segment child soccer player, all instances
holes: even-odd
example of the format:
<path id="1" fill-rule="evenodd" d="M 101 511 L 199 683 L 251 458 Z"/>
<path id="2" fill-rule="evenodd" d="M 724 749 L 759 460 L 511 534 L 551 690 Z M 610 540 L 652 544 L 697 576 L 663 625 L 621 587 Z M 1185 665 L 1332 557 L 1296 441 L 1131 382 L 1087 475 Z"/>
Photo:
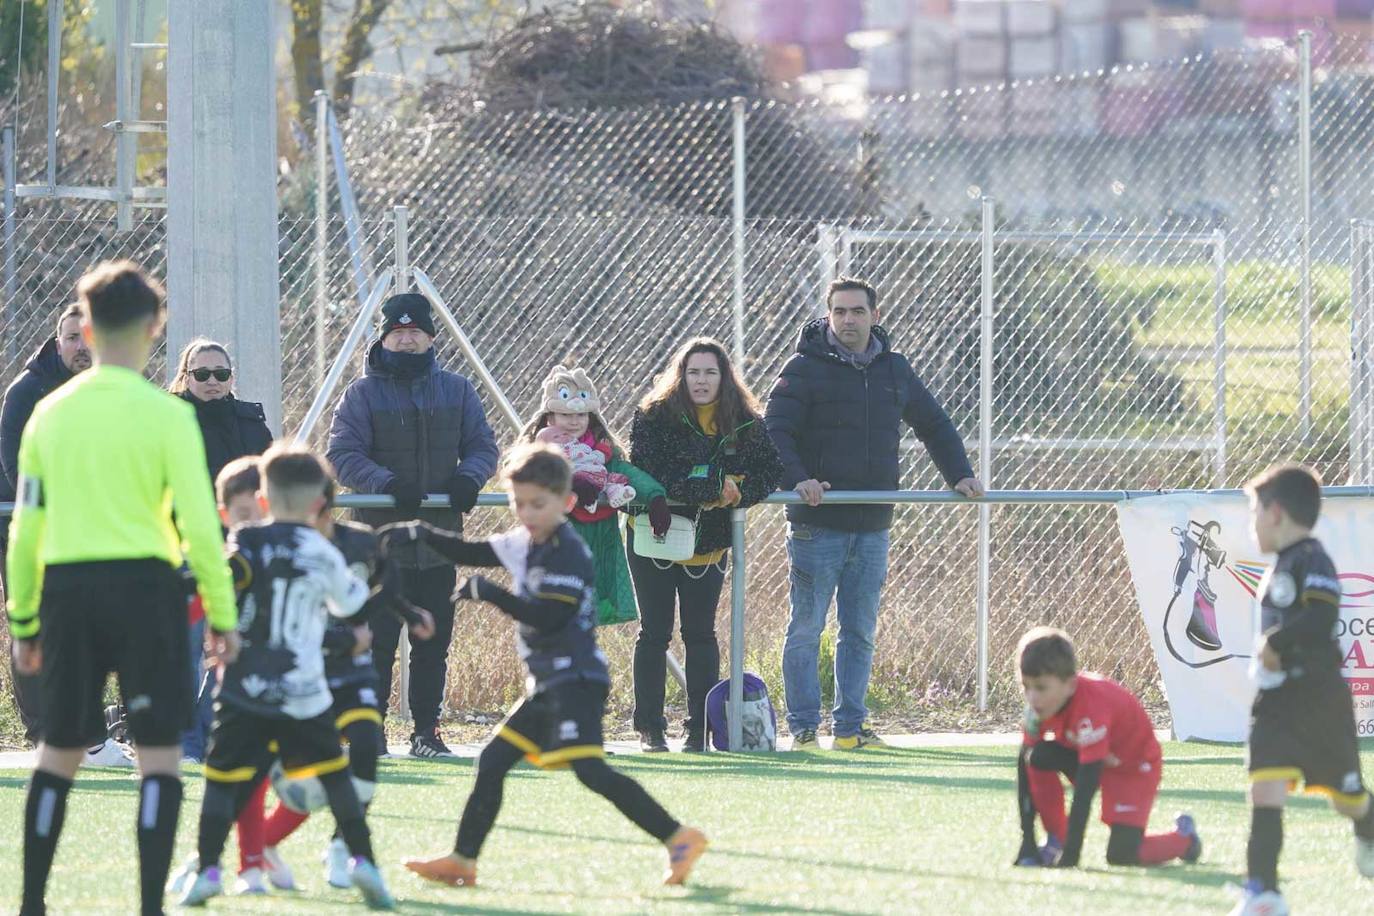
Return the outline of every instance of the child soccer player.
<path id="1" fill-rule="evenodd" d="M 1361 777 L 1352 698 L 1341 672 L 1341 655 L 1335 634 L 1341 591 L 1333 563 L 1312 533 L 1320 513 L 1321 481 L 1312 469 L 1296 464 L 1281 464 L 1265 471 L 1247 484 L 1254 538 L 1262 551 L 1278 555 L 1263 583 L 1260 598 L 1260 642 L 1252 668 L 1260 687 L 1253 705 L 1248 751 L 1252 822 L 1247 848 L 1247 879 L 1244 898 L 1232 913 L 1238 916 L 1277 916 L 1290 912 L 1278 889 L 1277 866 L 1283 838 L 1282 811 L 1289 789 L 1302 780 L 1307 791 L 1327 794 L 1336 811 L 1354 822 L 1357 870 L 1374 879 L 1374 805 Z"/>
<path id="2" fill-rule="evenodd" d="M 1027 703 L 1022 752 L 1018 759 L 1018 789 L 1022 842 L 1015 864 L 1025 866 L 1077 867 L 1095 793 L 1102 791 L 1102 821 L 1110 827 L 1106 858 L 1111 865 L 1157 865 L 1176 859 L 1194 863 L 1200 857 L 1202 844 L 1191 815 L 1178 815 L 1174 832 L 1146 836 L 1145 830 L 1161 779 L 1161 750 L 1147 714 L 1138 699 L 1118 683 L 1096 674 L 1077 672 L 1074 646 L 1064 631 L 1043 626 L 1025 633 L 1018 646 L 1018 664 Z M 1061 772 L 1074 784 L 1073 803 L 1066 817 Z M 1037 812 L 1049 836 L 1046 846 L 1037 849 L 1034 822 Z"/>
<path id="3" fill-rule="evenodd" d="M 241 526 L 229 535 L 229 561 L 239 593 L 239 625 L 243 646 L 238 659 L 224 669 L 205 768 L 206 785 L 202 808 L 194 882 L 178 875 L 181 905 L 199 905 L 222 892 L 219 861 L 230 826 L 263 779 L 276 751 L 291 776 L 317 775 L 351 854 L 351 880 L 372 908 L 390 908 L 395 904 L 374 863 L 369 831 L 343 755 L 333 717 L 328 714 L 333 701 L 325 679 L 322 643 L 328 616 L 351 618 L 363 609 L 370 593 L 367 584 L 352 573 L 340 552 L 312 527 L 326 503 L 327 469 L 313 452 L 277 445 L 264 456 L 260 465 L 271 515 L 260 524 Z"/>
<path id="4" fill-rule="evenodd" d="M 474 886 L 478 856 L 500 810 L 505 776 L 523 757 L 542 767 L 571 767 L 584 786 L 610 800 L 630 820 L 666 845 L 670 859 L 664 883 L 681 885 L 708 844 L 701 831 L 680 825 L 635 781 L 611 769 L 604 760 L 602 722 L 610 675 L 595 638 L 596 600 L 592 555 L 565 518 L 577 499 L 571 489 L 572 468 L 560 451 L 543 444 L 524 444 L 510 452 L 502 472 L 519 527 L 487 541 L 469 542 L 416 521 L 382 529 L 384 547 L 421 540 L 457 564 L 482 567 L 506 567 L 513 575 L 515 594 L 478 575 L 459 584 L 456 598 L 490 602 L 516 621 L 519 651 L 527 669 L 527 696 L 516 705 L 477 758 L 475 784 L 463 812 L 453 852 L 429 860 L 409 860 L 405 866 L 426 879 L 453 885 Z"/>
<path id="5" fill-rule="evenodd" d="M 330 714 L 349 749 L 349 768 L 365 814 L 374 796 L 377 778 L 377 753 L 382 737 L 380 683 L 371 657 L 371 628 L 348 621 L 335 621 L 324 635 L 325 675 L 334 701 Z M 380 613 L 396 613 L 409 625 L 411 636 L 422 641 L 434 636 L 434 620 L 428 611 L 410 605 L 403 597 L 394 568 L 381 557 L 377 537 L 369 526 L 335 520 L 332 513 L 336 488 L 333 479 L 326 484 L 325 506 L 315 527 L 337 547 L 355 574 L 375 587 L 363 616 L 370 620 Z M 282 889 L 295 889 L 291 870 L 276 848 L 309 817 L 278 802 L 266 823 L 264 857 L 271 884 Z M 336 830 L 325 857 L 327 883 L 336 888 L 350 888 L 349 851 L 342 834 Z"/>

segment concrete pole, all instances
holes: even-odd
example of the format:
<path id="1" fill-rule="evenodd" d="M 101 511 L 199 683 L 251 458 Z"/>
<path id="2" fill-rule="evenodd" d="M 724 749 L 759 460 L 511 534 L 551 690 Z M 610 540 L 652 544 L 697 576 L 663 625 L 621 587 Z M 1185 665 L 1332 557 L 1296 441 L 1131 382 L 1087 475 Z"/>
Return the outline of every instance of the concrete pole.
<path id="1" fill-rule="evenodd" d="M 227 344 L 235 358 L 237 396 L 264 404 L 270 428 L 281 433 L 282 404 L 276 177 L 277 162 L 273 6 L 268 0 L 169 0 L 168 146 L 168 285 L 169 291 L 168 368 L 174 372 L 176 353 L 193 337 L 203 335 Z"/>

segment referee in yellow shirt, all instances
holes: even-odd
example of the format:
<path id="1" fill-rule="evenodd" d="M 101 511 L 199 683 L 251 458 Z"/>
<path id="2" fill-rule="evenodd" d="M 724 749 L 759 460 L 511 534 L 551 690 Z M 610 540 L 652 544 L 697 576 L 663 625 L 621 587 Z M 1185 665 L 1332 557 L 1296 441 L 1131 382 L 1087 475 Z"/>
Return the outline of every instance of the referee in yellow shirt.
<path id="1" fill-rule="evenodd" d="M 207 469 L 202 438 L 191 407 L 145 380 L 141 373 L 164 321 L 162 289 L 128 261 L 101 264 L 78 282 L 83 331 L 94 352 L 95 367 L 40 401 L 24 430 L 20 448 L 18 497 L 10 530 L 8 613 L 18 671 L 39 673 L 46 721 L 25 809 L 22 914 L 43 914 L 45 888 L 63 823 L 67 798 L 88 737 L 102 720 L 102 695 L 109 673 L 116 673 L 142 778 L 136 824 L 143 914 L 160 914 L 182 796 L 179 743 L 194 702 L 185 661 L 189 650 L 185 592 L 178 571 L 184 556 L 196 578 L 212 632 L 210 650 L 227 661 L 237 652 L 236 603 Z"/>

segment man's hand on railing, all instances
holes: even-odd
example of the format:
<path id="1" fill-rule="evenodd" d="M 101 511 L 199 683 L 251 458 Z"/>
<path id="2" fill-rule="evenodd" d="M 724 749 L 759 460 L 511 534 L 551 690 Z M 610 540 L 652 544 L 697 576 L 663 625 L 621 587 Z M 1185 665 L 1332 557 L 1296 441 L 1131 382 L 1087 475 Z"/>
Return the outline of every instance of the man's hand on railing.
<path id="1" fill-rule="evenodd" d="M 424 490 L 414 481 L 393 478 L 383 489 L 384 493 L 393 497 L 397 513 L 403 518 L 412 519 L 417 516 L 421 503 L 426 495 Z"/>
<path id="2" fill-rule="evenodd" d="M 815 479 L 808 479 L 797 484 L 795 490 L 808 505 L 814 507 L 821 503 L 824 493 L 832 488 L 830 483 L 819 481 Z"/>
<path id="3" fill-rule="evenodd" d="M 986 490 L 980 481 L 975 477 L 966 477 L 957 482 L 954 487 L 955 491 L 966 497 L 973 498 L 980 498 L 986 495 Z"/>

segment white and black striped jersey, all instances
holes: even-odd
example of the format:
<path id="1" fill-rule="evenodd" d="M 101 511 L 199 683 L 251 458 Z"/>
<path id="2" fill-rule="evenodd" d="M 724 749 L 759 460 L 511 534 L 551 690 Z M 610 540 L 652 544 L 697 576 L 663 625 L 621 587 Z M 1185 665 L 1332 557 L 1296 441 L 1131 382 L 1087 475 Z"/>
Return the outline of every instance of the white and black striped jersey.
<path id="1" fill-rule="evenodd" d="M 362 609 L 371 592 L 366 582 L 352 571 L 339 550 L 311 526 L 287 522 L 268 522 L 236 528 L 229 536 L 228 549 L 238 595 L 239 611 L 238 629 L 243 641 L 238 659 L 227 667 L 218 699 L 259 715 L 281 718 L 309 719 L 327 711 L 333 702 L 326 680 L 322 643 L 331 618 L 350 618 Z"/>

